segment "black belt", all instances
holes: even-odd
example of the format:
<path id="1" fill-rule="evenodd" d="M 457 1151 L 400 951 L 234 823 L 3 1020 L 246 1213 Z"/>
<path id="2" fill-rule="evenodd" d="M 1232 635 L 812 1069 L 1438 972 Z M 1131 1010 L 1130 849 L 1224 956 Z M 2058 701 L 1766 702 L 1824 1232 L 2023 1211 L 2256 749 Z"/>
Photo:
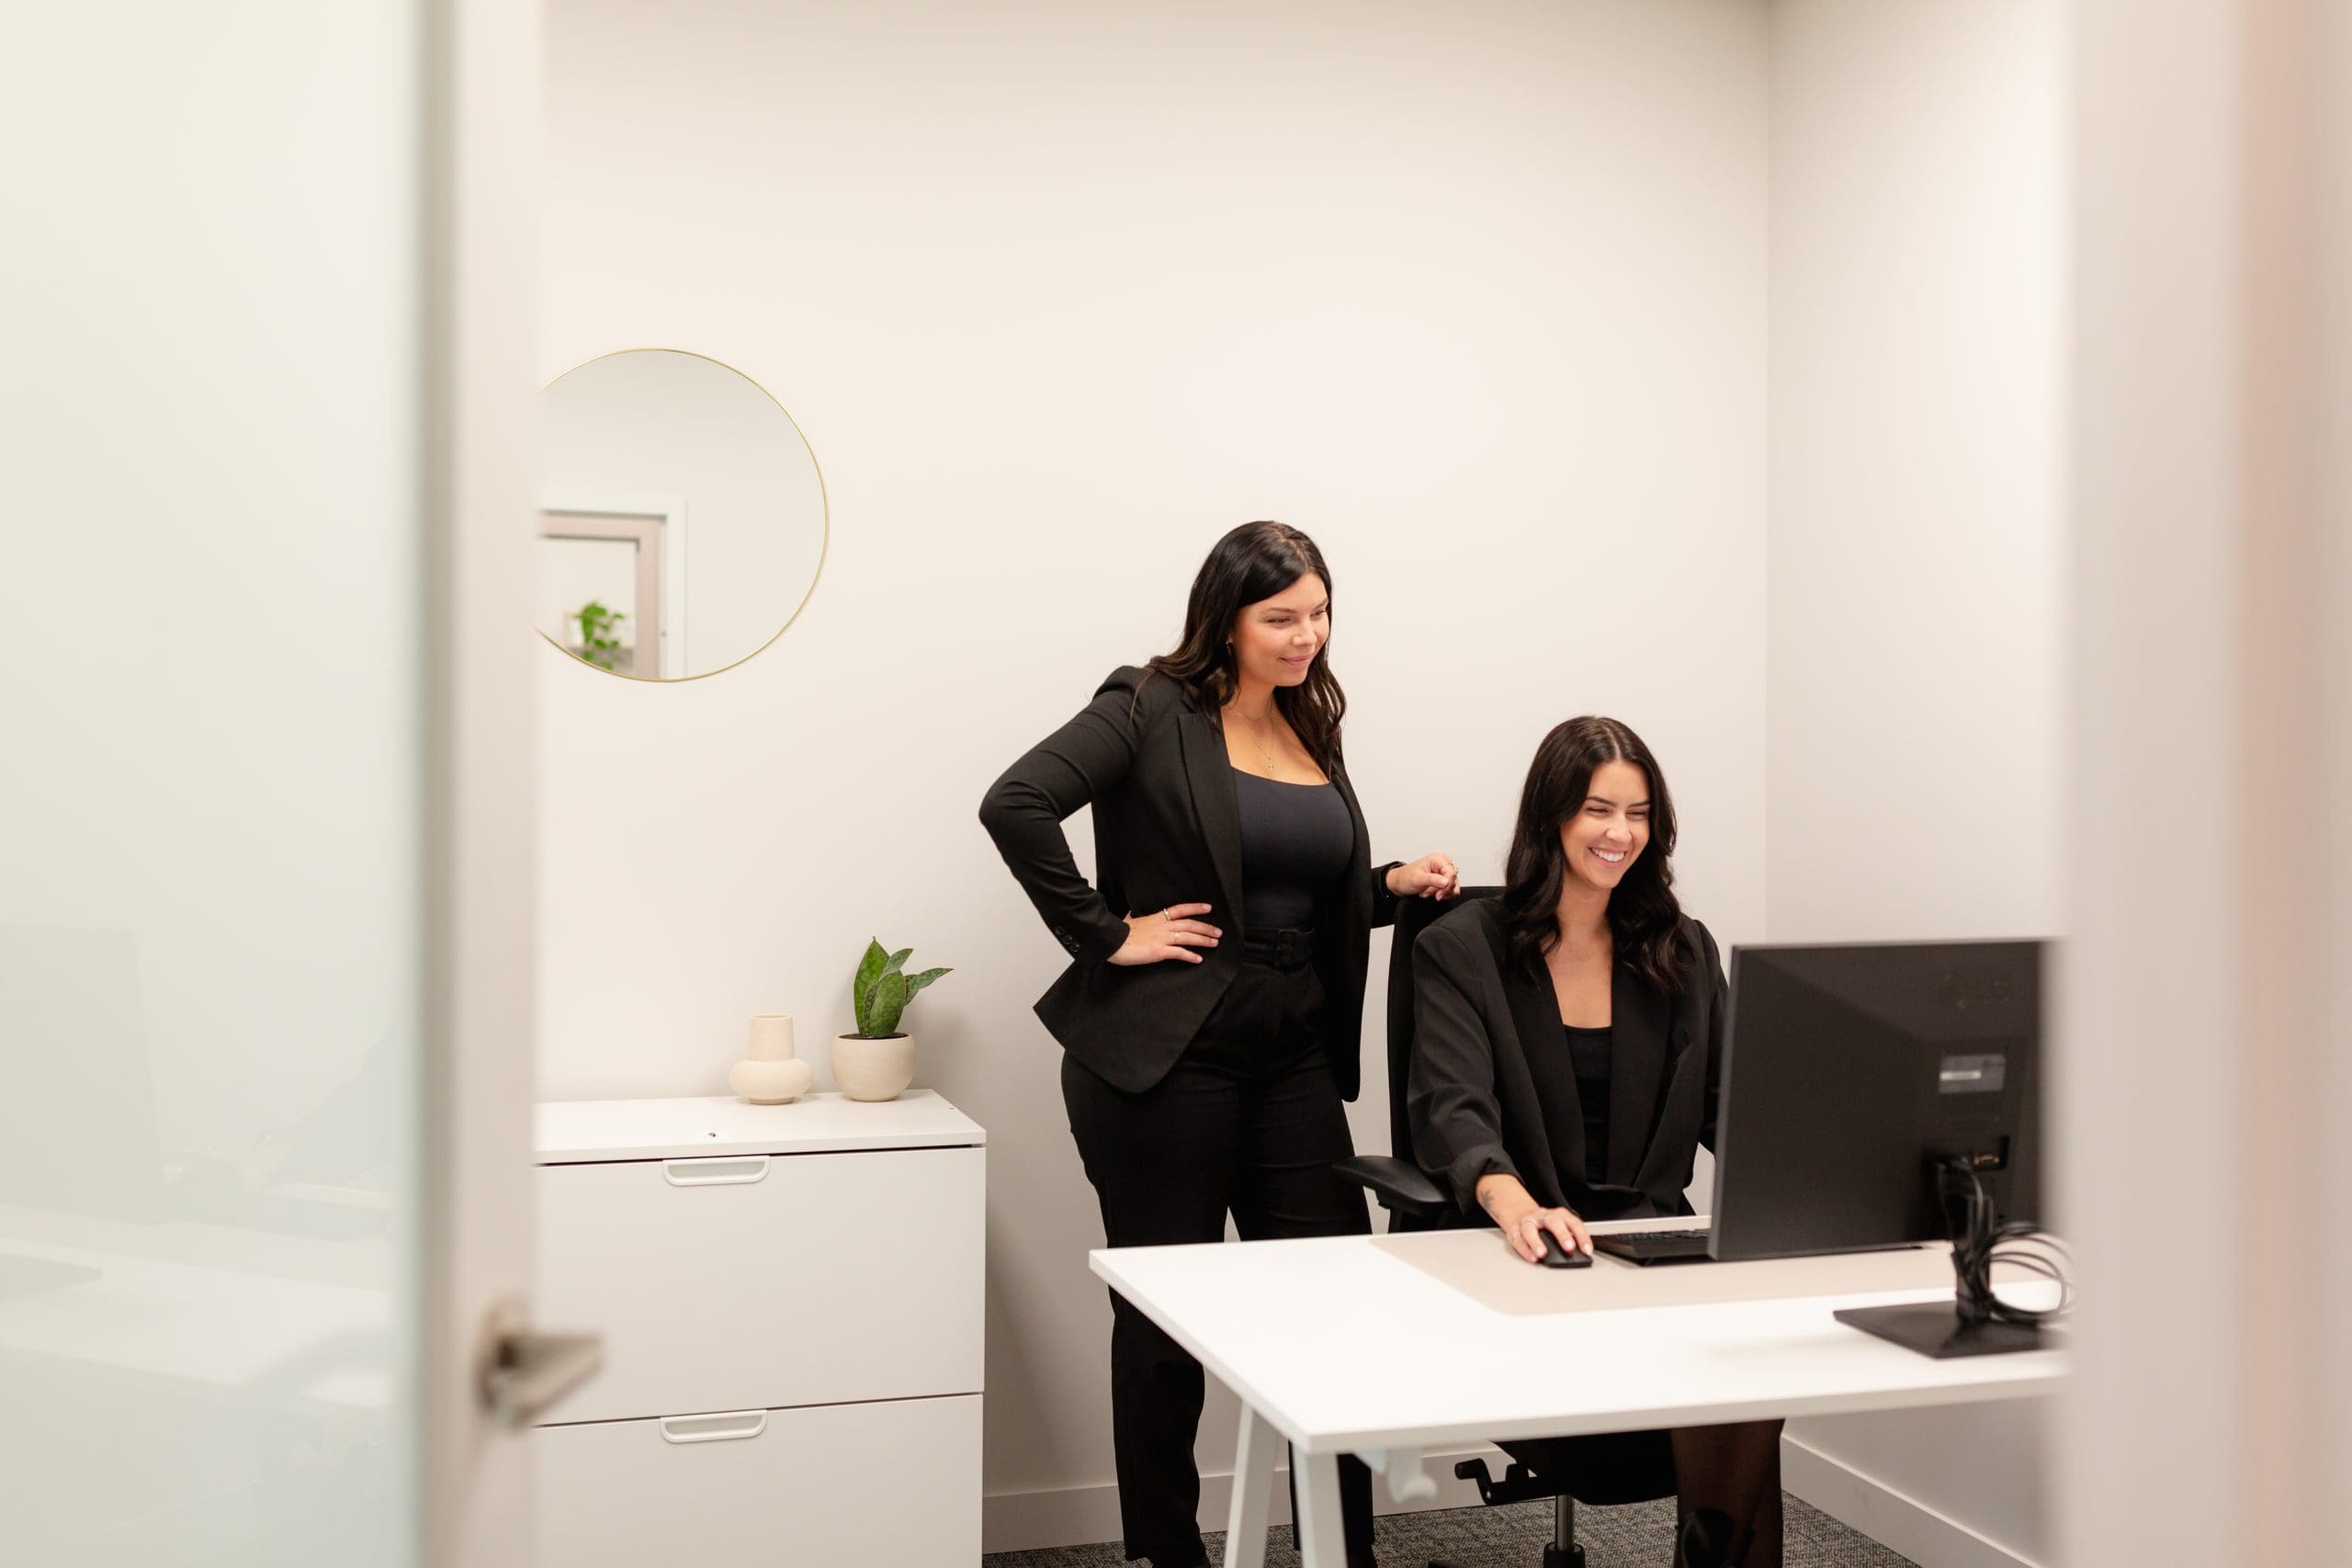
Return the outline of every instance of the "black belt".
<path id="1" fill-rule="evenodd" d="M 1283 971 L 1290 971 L 1307 967 L 1313 961 L 1316 931 L 1310 928 L 1272 928 L 1245 931 L 1241 940 L 1244 960 Z"/>

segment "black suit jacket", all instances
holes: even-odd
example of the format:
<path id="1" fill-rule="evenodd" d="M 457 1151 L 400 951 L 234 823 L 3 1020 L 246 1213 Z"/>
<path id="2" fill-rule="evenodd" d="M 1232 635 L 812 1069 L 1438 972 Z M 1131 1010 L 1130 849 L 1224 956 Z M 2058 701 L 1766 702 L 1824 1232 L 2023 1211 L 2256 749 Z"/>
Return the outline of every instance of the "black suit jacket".
<path id="1" fill-rule="evenodd" d="M 987 793 L 979 816 L 1015 877 L 1073 962 L 1036 1004 L 1037 1015 L 1072 1056 L 1118 1089 L 1136 1093 L 1156 1085 L 1181 1055 L 1236 976 L 1241 960 L 1242 865 L 1238 810 L 1229 760 L 1216 716 L 1200 710 L 1176 680 L 1126 666 L 1111 672 L 1085 710 L 1014 763 Z M 1365 822 L 1342 765 L 1329 771 L 1353 822 L 1353 847 L 1336 918 L 1318 928 L 1315 964 L 1329 1004 L 1323 1043 L 1344 1097 L 1352 1100 L 1360 1084 L 1361 1016 L 1372 926 L 1392 921 L 1397 902 L 1385 887 L 1386 866 L 1372 866 Z M 1124 916 L 1187 902 L 1208 902 L 1224 940 L 1197 964 L 1176 961 L 1128 967 L 1107 963 L 1129 934 Z M 1080 874 L 1059 824 L 1089 803 L 1092 807 L 1100 892 Z"/>
<path id="2" fill-rule="evenodd" d="M 1690 1213 L 1683 1193 L 1692 1179 L 1698 1145 L 1714 1145 L 1727 987 L 1714 941 L 1702 923 L 1687 919 L 1684 986 L 1669 998 L 1620 964 L 1613 981 L 1609 1158 L 1602 1190 L 1586 1184 L 1581 1108 L 1563 1107 L 1572 1169 L 1556 1168 L 1552 1136 L 1527 1064 L 1530 1052 L 1567 1050 L 1550 979 L 1505 965 L 1499 899 L 1481 899 L 1449 914 L 1422 933 L 1413 950 L 1417 1030 L 1408 1076 L 1408 1113 L 1416 1161 L 1469 1213 L 1476 1213 L 1476 1182 L 1491 1172 L 1514 1174 L 1544 1205 L 1633 1217 Z"/>

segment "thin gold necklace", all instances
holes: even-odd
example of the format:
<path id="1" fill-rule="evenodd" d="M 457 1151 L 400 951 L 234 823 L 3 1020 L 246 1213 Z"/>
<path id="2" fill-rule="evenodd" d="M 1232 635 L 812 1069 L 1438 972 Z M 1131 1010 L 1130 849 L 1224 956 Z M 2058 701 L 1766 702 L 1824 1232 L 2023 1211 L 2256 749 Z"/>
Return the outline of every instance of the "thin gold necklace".
<path id="1" fill-rule="evenodd" d="M 1240 710 L 1237 702 L 1234 711 L 1247 721 L 1251 728 L 1252 738 L 1267 771 L 1267 776 L 1278 779 L 1279 769 L 1275 755 L 1266 741 L 1264 727 L 1272 711 L 1271 702 L 1267 715 L 1252 716 Z"/>

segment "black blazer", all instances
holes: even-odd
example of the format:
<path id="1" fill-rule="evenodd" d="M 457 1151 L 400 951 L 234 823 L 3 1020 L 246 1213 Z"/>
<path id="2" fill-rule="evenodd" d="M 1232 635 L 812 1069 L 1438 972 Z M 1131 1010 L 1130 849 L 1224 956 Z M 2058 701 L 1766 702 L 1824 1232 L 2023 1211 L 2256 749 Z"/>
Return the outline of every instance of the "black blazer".
<path id="1" fill-rule="evenodd" d="M 1714 941 L 1702 924 L 1688 919 L 1684 987 L 1668 998 L 1620 964 L 1613 982 L 1608 1185 L 1597 1190 L 1584 1182 L 1583 1122 L 1578 1108 L 1568 1107 L 1566 1143 L 1573 1154 L 1573 1169 L 1555 1168 L 1552 1140 L 1527 1064 L 1530 1051 L 1567 1049 L 1555 994 L 1547 977 L 1506 966 L 1499 899 L 1480 899 L 1447 915 L 1425 931 L 1415 944 L 1416 1032 L 1408 1077 L 1408 1114 L 1416 1162 L 1468 1213 L 1476 1213 L 1475 1188 L 1481 1176 L 1514 1174 L 1544 1205 L 1634 1217 L 1684 1214 L 1698 1145 L 1714 1146 L 1727 987 Z"/>
<path id="2" fill-rule="evenodd" d="M 1125 666 L 1110 674 L 1085 710 L 1014 763 L 987 793 L 979 816 L 1015 877 L 1073 962 L 1035 1006 L 1037 1014 L 1060 1043 L 1082 1064 L 1119 1089 L 1136 1093 L 1158 1084 L 1182 1055 L 1238 971 L 1241 956 L 1242 866 L 1237 793 L 1220 726 L 1171 678 Z M 1373 867 L 1364 819 L 1342 766 L 1329 772 L 1352 819 L 1354 844 L 1336 919 L 1318 928 L 1314 963 L 1329 1005 L 1323 1044 L 1345 1099 L 1353 1100 L 1360 1083 L 1361 1020 L 1371 928 L 1393 920 L 1397 900 L 1385 887 L 1386 866 Z M 1184 902 L 1208 902 L 1225 939 L 1196 965 L 1177 960 L 1130 967 L 1107 963 L 1129 934 L 1124 916 Z M 1100 892 L 1080 876 L 1060 827 L 1063 818 L 1091 803 Z"/>

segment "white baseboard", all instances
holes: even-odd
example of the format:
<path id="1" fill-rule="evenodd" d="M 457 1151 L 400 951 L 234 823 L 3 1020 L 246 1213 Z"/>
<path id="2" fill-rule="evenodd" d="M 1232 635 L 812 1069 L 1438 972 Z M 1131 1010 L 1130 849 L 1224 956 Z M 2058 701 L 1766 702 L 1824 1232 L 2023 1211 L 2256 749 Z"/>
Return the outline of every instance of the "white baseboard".
<path id="1" fill-rule="evenodd" d="M 990 1494 L 984 1498 L 982 1551 L 991 1553 L 1119 1540 L 1121 1533 L 1115 1484 L 1106 1482 L 1089 1485 L 1045 1490 Z M 1453 1476 L 1453 1464 L 1465 1458 L 1487 1458 L 1498 1478 L 1507 1460 L 1496 1448 L 1483 1447 L 1424 1455 L 1424 1463 L 1439 1488 L 1433 1498 L 1400 1506 L 1388 1495 L 1384 1479 L 1374 1478 L 1374 1510 L 1382 1515 L 1476 1506 L 1479 1502 L 1475 1483 Z M 1204 1533 L 1226 1529 L 1232 1494 L 1232 1472 L 1203 1474 L 1199 1521 Z M 1269 1517 L 1275 1524 L 1290 1523 L 1286 1465 L 1279 1470 Z"/>
<path id="2" fill-rule="evenodd" d="M 1989 1540 L 1910 1495 L 1861 1472 L 1792 1437 L 1782 1441 L 1782 1487 L 1804 1502 L 1926 1568 L 2040 1568 L 2033 1561 Z"/>

